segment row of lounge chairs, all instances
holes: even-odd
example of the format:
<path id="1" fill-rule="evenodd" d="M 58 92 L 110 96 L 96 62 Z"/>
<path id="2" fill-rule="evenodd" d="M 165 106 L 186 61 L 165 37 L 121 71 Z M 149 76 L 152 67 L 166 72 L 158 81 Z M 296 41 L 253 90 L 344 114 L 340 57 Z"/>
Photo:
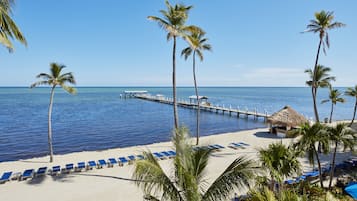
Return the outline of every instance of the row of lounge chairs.
<path id="1" fill-rule="evenodd" d="M 72 163 L 66 164 L 64 168 L 58 165 L 52 167 L 52 168 L 48 169 L 48 167 L 40 167 L 36 172 L 35 169 L 26 169 L 22 174 L 20 173 L 14 173 L 10 171 L 3 173 L 0 179 L 0 184 L 12 180 L 25 180 L 29 178 L 39 177 L 44 175 L 49 174 L 53 176 L 63 173 L 80 172 L 83 170 L 91 170 L 95 168 L 99 169 L 105 167 L 113 167 L 117 165 L 122 166 L 126 164 L 131 164 L 137 160 L 143 160 L 145 159 L 143 155 L 130 155 L 126 157 L 120 157 L 117 159 L 113 158 L 109 158 L 108 160 L 101 159 L 97 161 L 91 160 L 86 163 L 82 161 L 77 163 L 76 165 Z M 176 156 L 176 152 L 172 150 L 168 150 L 170 151 L 154 152 L 152 154 L 157 160 L 161 160 L 173 158 Z M 205 149 L 209 149 L 214 151 L 218 151 L 225 148 L 224 146 L 217 144 L 210 145 L 193 147 L 194 150 Z M 234 149 L 246 147 L 250 145 L 243 142 L 237 143 L 232 143 L 228 146 Z"/>
<path id="2" fill-rule="evenodd" d="M 244 149 L 249 146 L 251 145 L 248 144 L 243 142 L 239 142 L 235 143 L 237 142 L 233 142 L 231 143 L 227 146 L 233 149 Z"/>

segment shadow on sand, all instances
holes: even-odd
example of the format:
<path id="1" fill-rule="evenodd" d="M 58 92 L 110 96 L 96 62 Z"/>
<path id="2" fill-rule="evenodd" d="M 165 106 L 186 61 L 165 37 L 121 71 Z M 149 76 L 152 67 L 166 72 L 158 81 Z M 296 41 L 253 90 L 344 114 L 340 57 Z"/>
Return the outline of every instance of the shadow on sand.
<path id="1" fill-rule="evenodd" d="M 256 137 L 262 138 L 277 139 L 285 139 L 280 137 L 279 138 L 276 134 L 272 134 L 268 132 L 258 132 L 254 134 Z"/>

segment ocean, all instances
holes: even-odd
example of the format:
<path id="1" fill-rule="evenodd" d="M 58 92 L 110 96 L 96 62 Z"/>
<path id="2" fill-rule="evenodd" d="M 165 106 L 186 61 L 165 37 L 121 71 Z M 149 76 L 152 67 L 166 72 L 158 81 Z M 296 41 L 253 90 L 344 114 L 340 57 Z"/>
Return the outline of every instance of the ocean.
<path id="1" fill-rule="evenodd" d="M 69 95 L 61 89 L 56 89 L 52 116 L 53 140 L 54 153 L 58 154 L 114 148 L 148 144 L 170 140 L 173 126 L 173 112 L 172 106 L 138 99 L 121 99 L 120 94 L 127 90 L 147 90 L 151 95 L 162 94 L 168 97 L 172 97 L 172 87 L 79 87 L 77 95 Z M 44 156 L 48 154 L 47 133 L 47 120 L 50 92 L 49 88 L 0 87 L 0 162 Z M 291 88 L 287 87 L 200 87 L 200 94 L 208 97 L 211 104 L 235 108 L 246 109 L 271 114 L 277 111 L 287 104 L 308 118 L 313 118 L 313 109 L 310 88 L 304 87 Z M 263 119 L 253 120 L 253 117 L 246 118 L 206 112 L 201 112 L 201 136 L 265 127 Z M 353 111 L 354 101 L 351 97 L 344 97 L 348 102 L 336 105 L 333 120 L 351 119 Z M 179 108 L 179 118 L 180 124 L 187 126 L 194 136 L 196 111 L 191 109 Z M 187 100 L 189 96 L 194 95 L 194 89 L 190 87 L 178 87 L 178 98 Z M 318 104 L 320 119 L 328 118 L 330 111 L 330 103 Z M 318 92 L 319 102 L 328 98 L 328 92 L 325 88 Z M 345 87 L 338 90 L 344 91 Z"/>

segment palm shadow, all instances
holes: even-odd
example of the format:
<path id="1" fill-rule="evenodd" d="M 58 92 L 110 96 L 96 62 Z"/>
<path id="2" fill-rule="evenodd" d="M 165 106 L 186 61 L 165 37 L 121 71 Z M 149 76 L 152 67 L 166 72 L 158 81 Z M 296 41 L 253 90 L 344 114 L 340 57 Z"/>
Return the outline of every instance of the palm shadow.
<path id="1" fill-rule="evenodd" d="M 255 136 L 261 138 L 276 139 L 284 139 L 280 137 L 279 137 L 275 134 L 274 134 L 267 132 L 258 132 L 254 134 Z"/>

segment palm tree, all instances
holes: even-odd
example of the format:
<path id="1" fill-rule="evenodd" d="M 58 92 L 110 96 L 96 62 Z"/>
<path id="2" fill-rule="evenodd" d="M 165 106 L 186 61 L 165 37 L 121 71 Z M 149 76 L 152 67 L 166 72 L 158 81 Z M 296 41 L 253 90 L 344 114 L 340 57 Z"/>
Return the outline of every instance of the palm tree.
<path id="1" fill-rule="evenodd" d="M 335 106 L 338 102 L 343 103 L 345 102 L 345 99 L 341 97 L 339 97 L 343 94 L 337 90 L 339 89 L 333 89 L 332 87 L 328 88 L 330 89 L 329 95 L 329 99 L 326 99 L 321 102 L 322 103 L 330 102 L 331 100 L 331 110 L 329 123 L 333 122 L 332 121 L 332 117 L 334 109 L 334 104 Z"/>
<path id="2" fill-rule="evenodd" d="M 306 84 L 311 87 L 313 97 L 313 101 L 315 114 L 316 122 L 319 123 L 319 119 L 316 102 L 317 92 L 318 88 L 322 88 L 329 87 L 331 81 L 335 81 L 335 77 L 334 76 L 330 76 L 329 73 L 331 70 L 331 68 L 323 66 L 324 65 L 317 65 L 314 70 L 310 69 L 305 70 L 305 73 L 308 73 L 311 80 L 306 81 Z"/>
<path id="3" fill-rule="evenodd" d="M 334 144 L 334 149 L 330 174 L 330 177 L 329 188 L 331 188 L 332 182 L 334 175 L 335 162 L 337 149 L 341 145 L 343 146 L 344 150 L 348 148 L 352 151 L 354 151 L 354 146 L 356 145 L 356 141 L 357 137 L 355 131 L 354 133 L 352 129 L 348 128 L 346 124 L 340 123 L 342 124 L 338 124 L 334 127 L 328 127 L 327 129 L 329 136 L 330 141 Z"/>
<path id="4" fill-rule="evenodd" d="M 75 94 L 76 92 L 75 88 L 66 85 L 67 83 L 74 84 L 76 83 L 74 77 L 71 72 L 67 73 L 61 74 L 62 69 L 66 67 L 57 63 L 51 63 L 50 66 L 51 73 L 49 74 L 45 73 L 41 73 L 37 75 L 37 78 L 41 78 L 43 80 L 33 83 L 31 86 L 31 88 L 42 85 L 47 85 L 51 86 L 51 91 L 49 107 L 48 112 L 48 141 L 50 157 L 50 162 L 53 162 L 53 157 L 52 136 L 52 132 L 51 121 L 53 100 L 55 89 L 58 86 L 62 88 L 66 91 L 71 94 Z"/>
<path id="5" fill-rule="evenodd" d="M 326 130 L 324 125 L 318 123 L 311 126 L 307 123 L 303 125 L 300 127 L 299 132 L 302 136 L 296 144 L 294 144 L 294 147 L 301 151 L 303 151 L 308 154 L 307 155 L 310 164 L 314 165 L 315 161 L 315 157 L 318 165 L 320 184 L 322 188 L 323 186 L 322 173 L 322 169 L 320 159 L 316 145 L 317 143 L 321 144 L 322 150 L 324 154 L 328 154 L 329 148 L 328 144 L 329 142 L 328 135 L 326 135 Z"/>
<path id="6" fill-rule="evenodd" d="M 0 43 L 1 43 L 11 52 L 14 50 L 13 45 L 10 40 L 14 38 L 26 46 L 27 46 L 27 42 L 20 30 L 12 19 L 11 19 L 10 15 L 12 12 L 10 7 L 14 4 L 14 0 L 0 0 Z"/>
<path id="7" fill-rule="evenodd" d="M 351 127 L 353 123 L 355 118 L 357 107 L 357 86 L 356 84 L 354 88 L 351 87 L 347 88 L 347 92 L 346 90 L 345 95 L 347 95 L 355 98 L 355 102 L 354 109 L 353 117 L 350 124 Z"/>
<path id="8" fill-rule="evenodd" d="M 166 0 L 165 3 L 168 10 L 160 10 L 161 14 L 165 17 L 163 19 L 155 16 L 148 16 L 148 19 L 157 22 L 161 28 L 163 28 L 167 33 L 167 40 L 173 39 L 173 49 L 172 58 L 173 62 L 172 67 L 172 74 L 173 96 L 174 118 L 175 129 L 179 128 L 179 124 L 177 108 L 176 85 L 176 43 L 177 37 L 184 37 L 188 32 L 192 31 L 199 30 L 199 28 L 194 26 L 184 26 L 188 18 L 188 13 L 192 6 L 186 6 L 182 4 L 177 4 L 173 6 Z"/>
<path id="9" fill-rule="evenodd" d="M 134 172 L 132 176 L 138 186 L 142 188 L 145 194 L 153 200 L 190 201 L 205 201 L 224 200 L 236 189 L 242 187 L 249 186 L 253 176 L 257 173 L 258 167 L 255 166 L 253 161 L 243 157 L 239 157 L 233 161 L 213 183 L 207 189 L 207 180 L 205 177 L 205 173 L 210 156 L 211 151 L 207 149 L 200 149 L 194 151 L 190 141 L 188 132 L 186 128 L 180 127 L 175 133 L 173 137 L 173 142 L 176 152 L 176 156 L 173 160 L 173 171 L 174 175 L 167 175 L 152 154 L 148 152 L 144 152 L 145 160 L 135 162 Z"/>
<path id="10" fill-rule="evenodd" d="M 204 58 L 203 55 L 203 51 L 206 50 L 211 50 L 211 45 L 207 43 L 206 43 L 208 39 L 204 37 L 205 33 L 200 31 L 198 32 L 194 32 L 190 35 L 186 37 L 186 39 L 190 45 L 190 46 L 182 50 L 181 55 L 184 55 L 186 61 L 191 54 L 193 54 L 192 59 L 193 57 L 193 77 L 194 81 L 195 93 L 197 102 L 197 106 L 196 127 L 196 145 L 200 144 L 199 143 L 199 136 L 200 136 L 199 132 L 200 112 L 200 103 L 197 84 L 196 73 L 195 59 L 196 55 L 196 53 L 202 62 Z"/>
<path id="11" fill-rule="evenodd" d="M 310 19 L 310 24 L 307 25 L 307 30 L 304 32 L 308 32 L 319 33 L 319 41 L 317 53 L 315 61 L 315 63 L 312 75 L 312 80 L 313 84 L 317 80 L 318 64 L 319 57 L 321 45 L 322 45 L 324 53 L 326 54 L 326 49 L 325 47 L 329 48 L 330 44 L 329 40 L 328 31 L 335 28 L 339 28 L 344 26 L 346 25 L 340 22 L 333 22 L 334 17 L 333 12 L 326 11 L 322 10 L 323 11 L 317 12 L 315 14 L 315 19 L 311 20 Z M 316 120 L 316 122 L 319 122 L 319 118 L 317 109 L 316 100 L 316 89 L 313 89 L 317 87 L 318 86 L 312 85 L 312 94 L 314 106 L 314 112 Z"/>
<path id="12" fill-rule="evenodd" d="M 267 169 L 270 175 L 271 179 L 271 189 L 273 190 L 274 185 L 276 180 L 281 187 L 281 185 L 284 178 L 288 177 L 301 172 L 301 167 L 300 163 L 297 158 L 301 152 L 297 151 L 291 147 L 287 147 L 280 142 L 278 143 L 269 144 L 268 148 L 259 150 L 259 157 L 263 168 Z"/>

